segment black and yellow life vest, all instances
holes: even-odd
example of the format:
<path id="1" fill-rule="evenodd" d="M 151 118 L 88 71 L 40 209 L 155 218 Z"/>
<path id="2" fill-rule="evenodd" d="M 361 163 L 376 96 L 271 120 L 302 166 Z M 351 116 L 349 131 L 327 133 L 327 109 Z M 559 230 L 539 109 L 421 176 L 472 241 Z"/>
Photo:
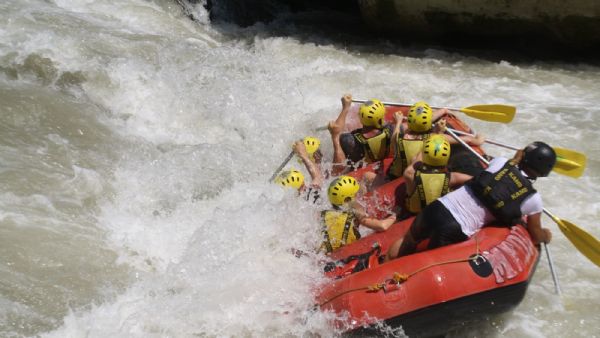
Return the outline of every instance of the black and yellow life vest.
<path id="1" fill-rule="evenodd" d="M 352 131 L 352 134 L 357 141 L 361 144 L 364 150 L 365 158 L 364 157 L 365 162 L 370 163 L 382 160 L 386 157 L 389 151 L 391 136 L 391 132 L 388 126 L 384 126 L 380 131 L 380 133 L 375 136 L 367 138 L 363 134 L 363 128 Z"/>
<path id="2" fill-rule="evenodd" d="M 438 169 L 425 167 L 416 170 L 414 178 L 415 189 L 413 193 L 408 197 L 406 202 L 408 211 L 415 214 L 420 212 L 429 204 L 449 192 L 449 185 L 451 173 L 444 169 Z"/>
<path id="3" fill-rule="evenodd" d="M 355 217 L 351 212 L 339 210 L 326 210 L 321 213 L 322 226 L 323 225 L 322 231 L 324 239 L 322 245 L 323 248 L 329 253 L 345 245 L 353 242 L 360 238 L 360 234 L 354 224 Z"/>
<path id="4" fill-rule="evenodd" d="M 521 205 L 524 200 L 536 192 L 531 183 L 521 172 L 512 161 L 508 161 L 499 171 L 492 173 L 484 171 L 466 183 L 466 184 L 490 212 L 495 216 L 498 221 L 507 226 L 511 226 L 520 222 L 522 216 L 521 209 Z"/>
<path id="5" fill-rule="evenodd" d="M 395 140 L 396 144 L 394 158 L 388 172 L 389 176 L 395 178 L 402 177 L 404 172 L 408 165 L 408 161 L 415 157 L 419 152 L 423 151 L 424 141 L 429 137 L 429 133 L 419 135 L 418 139 L 404 139 L 404 133 L 402 131 Z"/>

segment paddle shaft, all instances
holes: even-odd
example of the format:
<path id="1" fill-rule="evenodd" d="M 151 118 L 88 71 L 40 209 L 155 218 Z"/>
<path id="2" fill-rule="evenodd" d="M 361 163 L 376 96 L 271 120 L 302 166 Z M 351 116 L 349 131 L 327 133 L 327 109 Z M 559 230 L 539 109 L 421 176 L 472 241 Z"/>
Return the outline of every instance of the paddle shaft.
<path id="1" fill-rule="evenodd" d="M 561 295 L 561 289 L 559 283 L 558 278 L 555 271 L 552 257 L 549 248 L 545 242 L 543 242 L 543 245 L 546 253 L 550 268 L 551 274 L 553 279 L 556 292 L 559 295 Z"/>
<path id="2" fill-rule="evenodd" d="M 283 168 L 291 159 L 294 155 L 294 151 L 291 151 L 289 155 L 286 158 L 276 170 L 273 174 L 269 180 L 269 182 L 272 182 L 277 176 Z"/>
<path id="3" fill-rule="evenodd" d="M 402 103 L 397 103 L 393 102 L 381 101 L 383 105 L 389 106 L 408 107 L 412 106 L 414 104 Z M 370 100 L 354 99 L 352 99 L 352 102 L 359 103 L 364 103 Z M 447 108 L 447 109 L 455 111 L 459 111 L 462 109 L 460 108 Z M 441 109 L 445 107 L 437 107 L 431 106 L 432 109 Z"/>
<path id="4" fill-rule="evenodd" d="M 515 150 L 519 150 L 519 148 L 506 144 L 499 142 L 487 139 L 486 138 L 485 142 L 491 144 L 495 145 L 509 149 Z M 476 135 L 465 132 L 449 128 L 445 129 L 448 130 L 449 130 L 459 135 L 476 137 L 474 136 Z"/>
<path id="5" fill-rule="evenodd" d="M 560 174 L 576 178 L 580 177 L 582 175 L 586 165 L 586 160 L 585 155 L 568 149 L 553 147 L 557 155 L 557 161 L 552 170 Z M 519 150 L 519 148 L 499 142 L 491 140 L 486 140 L 485 143 L 493 144 L 505 148 L 515 150 Z M 460 135 L 474 136 L 474 135 L 464 132 L 452 129 L 453 132 Z"/>
<path id="6" fill-rule="evenodd" d="M 482 156 L 478 153 L 457 135 L 450 127 L 445 130 L 455 139 L 468 149 L 475 155 L 483 162 L 489 166 L 489 162 Z M 557 276 L 556 277 L 554 266 L 551 257 L 550 253 L 547 247 L 545 242 L 544 245 L 548 258 L 548 260 L 553 279 L 556 291 L 560 295 L 560 288 Z M 549 211 L 544 208 L 543 211 L 555 221 L 556 216 L 552 215 Z"/>

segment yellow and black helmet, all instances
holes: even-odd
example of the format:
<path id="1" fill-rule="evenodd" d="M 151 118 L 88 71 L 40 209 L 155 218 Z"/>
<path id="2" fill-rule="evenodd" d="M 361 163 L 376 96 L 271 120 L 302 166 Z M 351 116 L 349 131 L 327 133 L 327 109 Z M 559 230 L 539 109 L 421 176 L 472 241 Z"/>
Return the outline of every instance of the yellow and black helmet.
<path id="1" fill-rule="evenodd" d="M 296 189 L 300 189 L 304 182 L 304 175 L 299 171 L 293 169 L 286 171 L 282 172 L 275 180 L 276 183 L 280 184 L 285 187 L 291 187 Z"/>
<path id="2" fill-rule="evenodd" d="M 433 166 L 437 167 L 446 166 L 448 162 L 450 155 L 451 148 L 449 143 L 443 135 L 437 134 L 431 136 L 425 141 L 423 151 L 423 163 L 429 166 Z"/>
<path id="3" fill-rule="evenodd" d="M 333 205 L 340 206 L 351 201 L 355 198 L 356 194 L 360 188 L 360 186 L 356 179 L 350 176 L 341 176 L 332 181 L 328 189 L 328 197 L 330 201 Z"/>
<path id="4" fill-rule="evenodd" d="M 413 105 L 410 109 L 407 117 L 409 129 L 414 132 L 421 133 L 430 131 L 432 127 L 432 117 L 433 113 L 431 107 L 427 103 L 423 101 L 419 101 Z"/>
<path id="5" fill-rule="evenodd" d="M 306 150 L 309 156 L 311 156 L 319 149 L 320 145 L 320 141 L 317 137 L 308 136 L 303 139 L 303 140 Z"/>
<path id="6" fill-rule="evenodd" d="M 384 124 L 384 119 L 386 111 L 385 107 L 382 102 L 376 99 L 371 99 L 360 106 L 359 110 L 359 114 L 360 120 L 363 126 L 369 127 L 382 128 Z"/>

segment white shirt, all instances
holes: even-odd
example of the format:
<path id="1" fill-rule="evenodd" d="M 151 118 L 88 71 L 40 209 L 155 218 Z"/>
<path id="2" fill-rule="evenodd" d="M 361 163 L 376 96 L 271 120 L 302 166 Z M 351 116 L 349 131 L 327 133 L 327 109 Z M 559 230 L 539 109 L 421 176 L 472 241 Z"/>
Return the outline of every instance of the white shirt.
<path id="1" fill-rule="evenodd" d="M 439 201 L 446 207 L 461 226 L 462 232 L 469 237 L 479 230 L 482 226 L 491 222 L 496 219 L 492 214 L 475 196 L 469 187 L 464 186 L 440 198 Z M 529 215 L 541 213 L 543 209 L 542 199 L 540 194 L 536 192 L 524 200 L 521 204 L 520 208 L 523 215 Z M 492 160 L 486 170 L 493 173 L 501 169 L 508 160 L 502 157 L 497 157 Z"/>

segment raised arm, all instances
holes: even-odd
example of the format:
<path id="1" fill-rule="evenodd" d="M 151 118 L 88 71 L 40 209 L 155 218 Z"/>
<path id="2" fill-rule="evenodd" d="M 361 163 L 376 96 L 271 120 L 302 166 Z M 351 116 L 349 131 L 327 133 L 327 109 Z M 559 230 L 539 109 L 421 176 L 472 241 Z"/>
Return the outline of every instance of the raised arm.
<path id="1" fill-rule="evenodd" d="M 400 111 L 396 111 L 393 116 L 394 116 L 395 123 L 391 138 L 391 146 L 390 150 L 391 154 L 395 154 L 396 153 L 397 141 L 398 137 L 402 137 L 401 132 L 401 128 L 404 121 L 405 116 Z"/>
<path id="2" fill-rule="evenodd" d="M 312 161 L 310 159 L 306 150 L 306 147 L 301 140 L 294 143 L 293 148 L 294 151 L 302 161 L 309 173 L 311 177 L 311 187 L 320 188 L 323 183 L 323 176 L 318 166 Z"/>

